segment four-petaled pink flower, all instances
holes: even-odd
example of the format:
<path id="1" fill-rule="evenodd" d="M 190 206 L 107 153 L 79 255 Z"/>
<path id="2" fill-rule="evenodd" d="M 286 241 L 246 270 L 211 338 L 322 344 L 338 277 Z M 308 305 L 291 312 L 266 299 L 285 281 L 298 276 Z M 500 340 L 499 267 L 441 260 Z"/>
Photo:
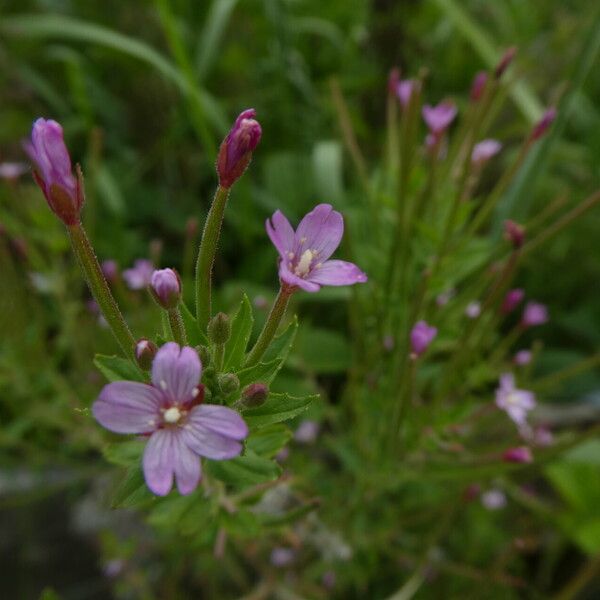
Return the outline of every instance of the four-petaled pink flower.
<path id="1" fill-rule="evenodd" d="M 199 385 L 202 366 L 195 349 L 170 342 L 161 347 L 152 364 L 151 385 L 133 381 L 119 381 L 107 384 L 92 407 L 93 415 L 102 426 L 115 433 L 132 434 L 144 434 L 150 436 L 143 455 L 143 469 L 147 485 L 156 495 L 168 495 L 175 477 L 180 494 L 190 494 L 197 486 L 201 477 L 200 456 L 215 460 L 231 459 L 242 452 L 242 442 L 248 434 L 248 429 L 243 419 L 236 411 L 221 405 L 202 405 L 203 388 Z"/>
<path id="2" fill-rule="evenodd" d="M 52 211 L 67 225 L 74 225 L 80 222 L 80 214 L 83 201 L 83 192 L 79 182 L 72 173 L 71 160 L 63 138 L 63 130 L 60 124 L 55 121 L 39 118 L 33 124 L 31 140 L 24 143 L 24 147 L 30 158 L 35 163 L 34 178 L 41 189 Z"/>
<path id="3" fill-rule="evenodd" d="M 434 107 L 430 105 L 425 105 L 422 110 L 423 118 L 431 133 L 439 137 L 449 126 L 456 116 L 457 112 L 457 109 L 453 102 L 446 101 L 440 103 Z"/>
<path id="4" fill-rule="evenodd" d="M 282 283 L 292 287 L 299 287 L 308 292 L 317 292 L 322 285 L 339 286 L 367 282 L 367 275 L 352 263 L 339 260 L 328 260 L 340 243 L 344 229 L 343 217 L 328 204 L 320 204 L 304 217 L 295 232 L 285 216 L 278 209 L 266 223 L 267 233 L 280 255 L 279 274 Z"/>
<path id="5" fill-rule="evenodd" d="M 134 266 L 123 271 L 122 276 L 129 288 L 133 290 L 138 290 L 146 288 L 150 285 L 152 276 L 154 272 L 154 266 L 150 260 L 146 259 L 138 259 L 134 262 Z"/>
<path id="6" fill-rule="evenodd" d="M 500 409 L 504 410 L 517 426 L 522 427 L 526 425 L 527 414 L 536 406 L 535 397 L 534 393 L 516 388 L 513 373 L 505 373 L 500 376 L 499 386 L 496 391 L 496 404 Z"/>
<path id="7" fill-rule="evenodd" d="M 426 350 L 437 334 L 437 328 L 429 325 L 426 321 L 420 320 L 413 327 L 410 334 L 410 338 L 412 354 L 414 358 L 418 357 Z"/>
<path id="8" fill-rule="evenodd" d="M 523 327 L 529 327 L 541 325 L 548 321 L 548 311 L 546 306 L 537 302 L 528 302 L 523 312 L 521 323 Z"/>

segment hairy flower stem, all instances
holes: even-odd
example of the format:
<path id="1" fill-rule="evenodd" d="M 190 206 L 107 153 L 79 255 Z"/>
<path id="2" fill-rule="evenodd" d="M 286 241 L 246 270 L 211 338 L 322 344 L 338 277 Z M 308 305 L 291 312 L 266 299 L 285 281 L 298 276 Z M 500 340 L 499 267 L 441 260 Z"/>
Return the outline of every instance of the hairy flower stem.
<path id="1" fill-rule="evenodd" d="M 224 360 L 224 344 L 216 344 L 214 348 L 213 360 L 216 372 L 219 373 L 223 370 Z"/>
<path id="2" fill-rule="evenodd" d="M 176 342 L 181 346 L 187 345 L 187 338 L 184 324 L 181 313 L 178 306 L 167 311 L 170 328 L 175 342 Z"/>
<path id="3" fill-rule="evenodd" d="M 135 362 L 134 352 L 136 341 L 128 327 L 104 277 L 92 246 L 81 223 L 67 226 L 74 252 L 77 258 L 91 293 L 98 305 L 103 316 L 125 355 Z"/>
<path id="4" fill-rule="evenodd" d="M 205 333 L 211 314 L 211 299 L 212 271 L 226 205 L 230 189 L 219 186 L 216 191 L 214 198 L 206 219 L 198 255 L 196 267 L 196 312 L 197 324 L 201 331 Z"/>
<path id="5" fill-rule="evenodd" d="M 296 289 L 283 283 L 272 307 L 266 322 L 254 346 L 248 355 L 244 364 L 245 367 L 250 367 L 258 363 L 267 349 L 276 333 L 287 308 L 288 303 L 291 296 Z"/>

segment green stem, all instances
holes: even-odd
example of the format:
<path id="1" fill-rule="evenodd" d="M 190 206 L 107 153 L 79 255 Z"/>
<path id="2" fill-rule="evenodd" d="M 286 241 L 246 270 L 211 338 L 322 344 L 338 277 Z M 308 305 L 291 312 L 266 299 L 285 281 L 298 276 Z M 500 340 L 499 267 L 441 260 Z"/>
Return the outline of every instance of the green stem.
<path id="1" fill-rule="evenodd" d="M 219 373 L 223 370 L 224 358 L 224 351 L 225 347 L 224 344 L 216 344 L 214 350 L 214 354 L 213 359 L 216 372 Z"/>
<path id="2" fill-rule="evenodd" d="M 167 311 L 170 328 L 175 342 L 176 342 L 181 346 L 187 345 L 187 339 L 185 327 L 181 313 L 178 306 Z"/>
<path id="3" fill-rule="evenodd" d="M 254 346 L 248 355 L 244 364 L 245 367 L 249 367 L 258 363 L 270 344 L 275 334 L 284 315 L 291 296 L 294 291 L 292 287 L 282 284 L 282 285 L 272 307 L 266 322 Z"/>
<path id="4" fill-rule="evenodd" d="M 201 331 L 205 332 L 211 315 L 211 291 L 212 271 L 226 205 L 230 189 L 219 186 L 216 191 L 212 204 L 206 219 L 196 265 L 196 315 L 198 325 Z"/>
<path id="5" fill-rule="evenodd" d="M 82 270 L 91 293 L 98 305 L 102 314 L 125 355 L 135 361 L 134 352 L 136 341 L 128 327 L 104 277 L 94 251 L 82 225 L 78 224 L 67 226 L 73 249 Z"/>

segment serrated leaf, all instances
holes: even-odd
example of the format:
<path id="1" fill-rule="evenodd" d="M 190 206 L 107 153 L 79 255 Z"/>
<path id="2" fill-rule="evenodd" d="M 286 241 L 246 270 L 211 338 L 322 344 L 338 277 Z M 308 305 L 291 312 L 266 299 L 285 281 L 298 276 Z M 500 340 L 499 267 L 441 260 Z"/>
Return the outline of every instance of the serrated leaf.
<path id="1" fill-rule="evenodd" d="M 292 433 L 286 425 L 277 424 L 265 427 L 252 433 L 248 438 L 246 442 L 246 448 L 261 456 L 271 458 L 279 452 L 292 437 Z"/>
<path id="2" fill-rule="evenodd" d="M 222 461 L 210 461 L 207 465 L 210 471 L 211 475 L 225 483 L 233 486 L 237 488 L 245 487 L 269 481 L 275 480 L 280 475 L 281 470 L 278 464 L 271 460 L 263 457 L 258 456 L 251 450 L 246 450 L 245 454 L 230 460 Z"/>
<path id="3" fill-rule="evenodd" d="M 287 394 L 270 394 L 265 403 L 261 406 L 243 411 L 243 417 L 249 428 L 258 428 L 288 420 L 298 415 L 307 410 L 311 403 L 319 397 L 318 395 L 311 395 L 303 397 L 294 397 Z"/>
<path id="4" fill-rule="evenodd" d="M 279 358 L 285 361 L 294 343 L 298 328 L 298 321 L 297 316 L 294 316 L 287 328 L 279 335 L 275 337 L 273 341 L 268 348 L 263 357 L 264 362 L 277 358 Z"/>
<path id="5" fill-rule="evenodd" d="M 255 382 L 269 383 L 273 380 L 283 363 L 283 359 L 278 358 L 265 363 L 262 362 L 256 365 L 241 370 L 237 372 L 240 383 L 240 388 Z"/>
<path id="6" fill-rule="evenodd" d="M 225 371 L 232 371 L 240 367 L 244 358 L 246 349 L 252 330 L 254 321 L 250 301 L 245 293 L 239 308 L 235 316 L 232 321 L 231 332 L 231 336 L 225 345 L 224 366 Z"/>
<path id="7" fill-rule="evenodd" d="M 134 381 L 145 382 L 145 377 L 142 371 L 130 361 L 121 357 L 104 355 L 97 354 L 94 359 L 94 364 L 106 378 L 110 382 L 127 380 L 128 381 Z"/>
<path id="8" fill-rule="evenodd" d="M 128 468 L 126 473 L 116 490 L 111 501 L 111 508 L 131 508 L 151 501 L 156 498 L 147 487 L 144 478 L 141 468 L 137 466 Z"/>
<path id="9" fill-rule="evenodd" d="M 200 329 L 195 318 L 187 307 L 185 303 L 181 302 L 179 305 L 187 336 L 188 344 L 192 346 L 207 345 L 208 341 L 206 336 Z"/>
<path id="10" fill-rule="evenodd" d="M 145 442 L 136 440 L 112 444 L 103 449 L 103 455 L 108 461 L 116 465 L 129 467 L 130 466 L 139 465 L 142 457 L 145 445 Z"/>

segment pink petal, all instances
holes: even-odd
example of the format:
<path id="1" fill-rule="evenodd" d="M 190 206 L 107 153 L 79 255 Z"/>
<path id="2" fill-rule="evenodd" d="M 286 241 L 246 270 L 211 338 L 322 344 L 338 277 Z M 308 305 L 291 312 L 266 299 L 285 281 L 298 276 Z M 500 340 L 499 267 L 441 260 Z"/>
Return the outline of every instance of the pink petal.
<path id="1" fill-rule="evenodd" d="M 278 209 L 269 220 L 268 218 L 266 222 L 266 230 L 272 242 L 275 246 L 283 260 L 289 260 L 288 253 L 294 251 L 295 236 L 293 228 L 285 216 Z"/>
<path id="2" fill-rule="evenodd" d="M 333 286 L 351 285 L 357 283 L 362 283 L 367 281 L 367 275 L 358 268 L 355 264 L 340 260 L 328 260 L 319 267 L 312 270 L 309 276 L 309 280 L 314 283 Z"/>
<path id="3" fill-rule="evenodd" d="M 145 433 L 155 429 L 159 416 L 159 409 L 161 401 L 161 393 L 151 386 L 142 383 L 125 381 L 120 381 L 107 384 L 102 391 L 92 407 L 92 412 L 97 421 L 105 428 L 116 433 Z"/>
<path id="4" fill-rule="evenodd" d="M 290 271 L 284 261 L 282 259 L 279 266 L 279 276 L 281 280 L 289 285 L 299 287 L 308 292 L 316 292 L 320 290 L 320 285 L 317 284 L 297 276 Z"/>
<path id="5" fill-rule="evenodd" d="M 190 413 L 189 419 L 193 424 L 201 426 L 214 432 L 236 440 L 243 440 L 248 434 L 248 428 L 242 416 L 234 410 L 223 406 L 206 404 L 195 407 Z"/>
<path id="6" fill-rule="evenodd" d="M 174 451 L 173 464 L 176 482 L 179 492 L 183 495 L 189 494 L 195 490 L 201 478 L 201 462 L 199 456 L 191 450 L 185 442 L 185 437 L 182 430 L 173 431 L 173 441 Z"/>
<path id="7" fill-rule="evenodd" d="M 301 256 L 304 251 L 308 250 L 317 251 L 317 260 L 324 263 L 332 254 L 339 245 L 343 234 L 344 229 L 343 216 L 338 212 L 333 210 L 332 206 L 328 204 L 321 204 L 317 206 L 302 219 L 296 231 L 296 246 L 294 251 L 297 256 Z"/>
<path id="8" fill-rule="evenodd" d="M 193 395 L 194 390 L 200 381 L 201 371 L 201 365 L 199 357 L 194 349 L 186 346 L 182 348 L 174 342 L 169 342 L 161 347 L 158 351 L 152 365 L 152 383 L 171 401 L 180 403 L 190 399 Z"/>
<path id="9" fill-rule="evenodd" d="M 176 456 L 176 434 L 174 430 L 170 429 L 162 429 L 154 432 L 150 438 L 146 446 L 143 457 L 143 469 L 146 482 L 150 490 L 157 495 L 164 496 L 168 494 L 172 487 Z"/>
<path id="10" fill-rule="evenodd" d="M 223 460 L 232 458 L 239 455 L 242 450 L 242 444 L 238 441 L 225 436 L 202 426 L 194 422 L 191 422 L 182 429 L 183 440 L 188 447 L 196 454 L 215 460 Z"/>

